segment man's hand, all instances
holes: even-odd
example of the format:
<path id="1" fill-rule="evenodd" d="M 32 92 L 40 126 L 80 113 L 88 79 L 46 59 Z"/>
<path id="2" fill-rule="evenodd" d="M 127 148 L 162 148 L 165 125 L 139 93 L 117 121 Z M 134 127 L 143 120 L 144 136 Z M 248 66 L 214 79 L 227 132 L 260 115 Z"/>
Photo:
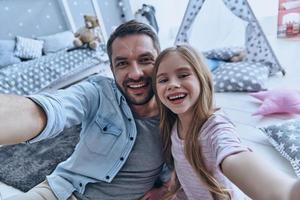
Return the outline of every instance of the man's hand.
<path id="1" fill-rule="evenodd" d="M 165 194 L 166 194 L 168 190 L 168 186 L 166 185 L 164 185 L 159 188 L 154 188 L 147 192 L 140 200 L 158 200 L 162 199 Z"/>

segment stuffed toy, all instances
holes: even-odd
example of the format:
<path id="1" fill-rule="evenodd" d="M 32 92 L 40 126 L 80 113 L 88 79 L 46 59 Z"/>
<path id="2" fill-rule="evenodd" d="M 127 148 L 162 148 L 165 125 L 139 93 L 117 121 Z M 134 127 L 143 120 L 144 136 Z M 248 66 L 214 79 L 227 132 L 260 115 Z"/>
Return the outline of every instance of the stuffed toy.
<path id="1" fill-rule="evenodd" d="M 298 90 L 286 89 L 278 89 L 276 90 L 265 91 L 254 93 L 250 93 L 251 96 L 261 101 L 261 105 L 258 109 L 253 115 L 267 115 L 275 113 L 283 113 L 296 114 L 300 114 L 300 91 Z"/>
<path id="2" fill-rule="evenodd" d="M 100 25 L 98 19 L 94 16 L 84 15 L 84 18 L 85 26 L 80 28 L 75 34 L 74 45 L 74 46 L 79 47 L 80 47 L 86 44 L 90 48 L 96 50 L 99 45 L 101 41 L 99 34 Z"/>

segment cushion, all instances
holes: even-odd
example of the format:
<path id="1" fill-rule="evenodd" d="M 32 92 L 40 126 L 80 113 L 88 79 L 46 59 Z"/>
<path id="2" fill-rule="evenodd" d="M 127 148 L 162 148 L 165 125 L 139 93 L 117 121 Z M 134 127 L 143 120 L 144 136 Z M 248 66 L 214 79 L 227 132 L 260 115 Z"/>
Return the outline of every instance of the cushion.
<path id="1" fill-rule="evenodd" d="M 15 54 L 12 53 L 0 53 L 0 69 L 8 65 L 17 64 L 15 63 L 20 63 L 21 61 L 21 59 L 13 55 Z"/>
<path id="2" fill-rule="evenodd" d="M 300 177 L 300 118 L 297 118 L 292 120 L 288 120 L 280 124 L 272 125 L 265 127 L 260 128 L 262 131 L 267 137 L 270 142 L 281 155 L 289 161 L 293 168 L 297 176 Z"/>
<path id="3" fill-rule="evenodd" d="M 221 65 L 213 72 L 214 78 L 214 87 L 216 92 L 258 92 L 256 91 L 266 90 L 265 83 L 269 75 L 269 71 L 268 67 L 261 63 L 242 62 L 228 63 L 223 63 L 219 64 Z"/>
<path id="4" fill-rule="evenodd" d="M 211 70 L 209 71 L 213 71 L 218 68 L 220 64 L 222 61 L 214 59 L 206 59 L 207 64 L 209 69 Z"/>
<path id="5" fill-rule="evenodd" d="M 0 54 L 3 53 L 13 53 L 15 48 L 15 40 L 0 40 Z"/>
<path id="6" fill-rule="evenodd" d="M 278 89 L 277 90 L 273 90 L 254 93 L 250 93 L 250 95 L 261 101 L 261 105 L 258 109 L 253 115 L 267 115 L 275 113 L 285 113 L 296 114 L 300 114 L 300 90 Z"/>
<path id="7" fill-rule="evenodd" d="M 74 150 L 75 146 L 79 140 L 80 126 L 75 126 L 68 129 L 64 130 L 61 134 L 54 138 L 47 139 L 33 144 L 21 144 L 4 146 L 0 147 L 0 181 L 6 184 L 14 187 L 24 192 L 25 192 L 44 180 L 45 180 L 46 176 L 50 174 L 56 168 L 57 164 L 67 159 L 71 155 Z"/>
<path id="8" fill-rule="evenodd" d="M 63 50 L 67 50 L 75 46 L 73 44 L 74 38 L 74 34 L 70 31 L 65 31 L 63 32 L 58 33 L 51 35 L 38 37 L 37 39 L 44 41 L 43 50 L 44 54 L 53 53 Z"/>
<path id="9" fill-rule="evenodd" d="M 230 60 L 233 56 L 237 56 L 241 54 L 244 50 L 242 47 L 223 47 L 225 48 L 220 48 L 214 49 L 207 51 L 203 52 L 203 53 L 206 58 L 213 59 L 221 60 L 226 61 Z"/>
<path id="10" fill-rule="evenodd" d="M 32 38 L 26 38 L 18 36 L 16 38 L 16 43 L 15 56 L 16 56 L 23 59 L 32 59 L 40 57 L 42 54 L 43 41 L 31 39 Z"/>

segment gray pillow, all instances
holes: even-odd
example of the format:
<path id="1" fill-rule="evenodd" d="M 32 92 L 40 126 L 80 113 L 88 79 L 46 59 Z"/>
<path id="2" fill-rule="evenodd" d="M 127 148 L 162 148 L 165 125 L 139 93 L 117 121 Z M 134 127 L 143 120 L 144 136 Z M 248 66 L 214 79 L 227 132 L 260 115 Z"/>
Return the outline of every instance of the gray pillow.
<path id="1" fill-rule="evenodd" d="M 23 59 L 32 59 L 40 57 L 42 54 L 43 41 L 31 39 L 32 38 L 26 38 L 18 36 L 16 38 L 16 48 L 14 53 L 15 55 L 16 56 Z"/>
<path id="2" fill-rule="evenodd" d="M 214 80 L 214 88 L 216 92 L 255 92 L 263 90 L 266 90 L 265 83 L 269 75 L 269 71 L 268 67 L 261 63 L 241 62 L 237 62 L 233 63 L 221 63 L 219 67 L 213 72 Z"/>
<path id="3" fill-rule="evenodd" d="M 0 54 L 3 53 L 9 53 L 7 52 L 13 53 L 15 48 L 15 40 L 0 40 Z"/>
<path id="4" fill-rule="evenodd" d="M 70 31 L 65 31 L 63 32 L 57 33 L 52 35 L 37 37 L 38 40 L 40 40 L 44 41 L 43 50 L 44 54 L 53 53 L 63 50 L 66 50 L 74 47 L 73 43 L 74 39 L 74 34 Z"/>
<path id="5" fill-rule="evenodd" d="M 267 137 L 270 142 L 280 154 L 290 162 L 297 176 L 300 177 L 300 118 L 297 118 L 292 120 L 288 120 L 280 124 L 272 125 L 265 127 L 260 128 L 262 131 Z"/>
<path id="6" fill-rule="evenodd" d="M 15 40 L 0 40 L 0 69 L 8 65 L 15 64 L 21 62 L 21 61 L 18 57 L 14 56 L 15 42 Z"/>
<path id="7" fill-rule="evenodd" d="M 8 53 L 1 53 L 0 51 L 0 69 L 8 65 L 16 64 L 21 62 L 20 58 L 14 56 L 14 54 L 10 52 Z"/>
<path id="8" fill-rule="evenodd" d="M 220 48 L 214 49 L 207 51 L 203 52 L 203 54 L 206 58 L 213 59 L 221 60 L 226 61 L 230 59 L 234 56 L 236 56 L 240 55 L 240 53 L 244 51 L 244 48 L 240 47 L 223 47 L 225 48 Z"/>

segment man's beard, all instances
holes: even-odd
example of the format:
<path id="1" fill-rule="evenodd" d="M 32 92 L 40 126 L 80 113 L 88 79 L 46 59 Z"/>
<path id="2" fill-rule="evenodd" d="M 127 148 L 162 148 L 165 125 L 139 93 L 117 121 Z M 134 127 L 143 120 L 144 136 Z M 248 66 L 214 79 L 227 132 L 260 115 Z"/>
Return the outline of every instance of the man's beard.
<path id="1" fill-rule="evenodd" d="M 125 80 L 122 85 L 123 85 L 123 89 L 117 84 L 120 90 L 126 99 L 128 104 L 135 105 L 143 105 L 148 103 L 154 96 L 154 92 L 151 86 L 149 90 L 146 91 L 146 94 L 148 94 L 141 99 L 138 99 L 138 98 L 131 95 L 130 94 L 129 92 L 126 92 L 126 88 L 128 88 L 127 83 L 129 82 L 133 83 L 135 82 L 137 83 L 143 81 L 146 85 L 145 87 L 149 88 L 149 85 L 152 86 L 152 80 L 149 76 L 148 78 L 143 77 L 138 80 L 134 80 L 130 79 Z"/>

